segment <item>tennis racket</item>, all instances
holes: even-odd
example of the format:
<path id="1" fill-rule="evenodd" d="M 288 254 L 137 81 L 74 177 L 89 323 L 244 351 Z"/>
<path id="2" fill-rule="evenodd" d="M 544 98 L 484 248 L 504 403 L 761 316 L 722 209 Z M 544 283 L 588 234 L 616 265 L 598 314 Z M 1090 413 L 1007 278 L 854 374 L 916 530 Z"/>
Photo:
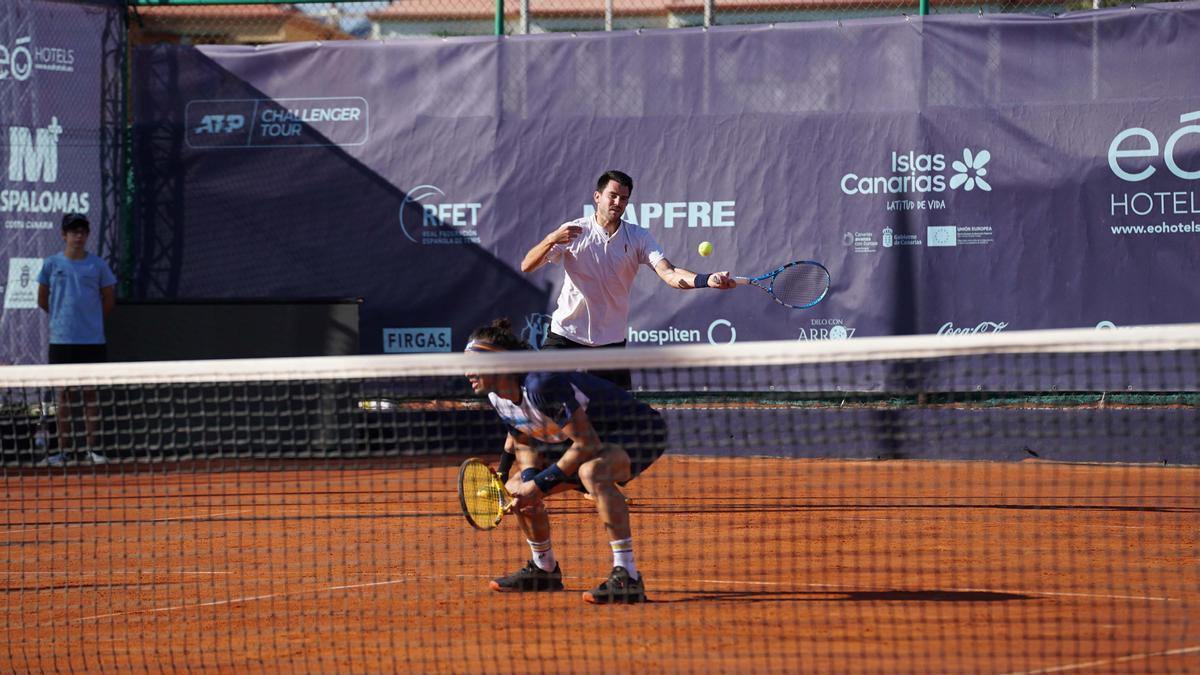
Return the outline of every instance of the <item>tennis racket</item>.
<path id="1" fill-rule="evenodd" d="M 784 306 L 795 309 L 802 309 L 814 306 L 825 298 L 830 287 L 831 279 L 829 272 L 822 264 L 814 261 L 801 260 L 788 263 L 768 273 L 755 277 L 733 277 L 738 285 L 752 285 L 767 291 L 775 301 Z"/>
<path id="2" fill-rule="evenodd" d="M 498 526 L 504 515 L 510 511 L 512 499 L 499 475 L 488 465 L 476 458 L 470 458 L 461 465 L 458 478 L 458 493 L 461 509 L 468 522 L 476 529 L 489 530 Z"/>

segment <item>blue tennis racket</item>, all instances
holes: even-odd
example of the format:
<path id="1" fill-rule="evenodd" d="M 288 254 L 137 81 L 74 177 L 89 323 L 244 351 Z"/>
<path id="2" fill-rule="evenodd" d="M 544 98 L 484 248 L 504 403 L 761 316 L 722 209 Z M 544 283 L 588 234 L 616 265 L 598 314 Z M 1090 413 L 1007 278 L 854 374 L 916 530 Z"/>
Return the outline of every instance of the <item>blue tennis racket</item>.
<path id="1" fill-rule="evenodd" d="M 830 272 L 821 264 L 814 261 L 801 260 L 783 265 L 771 272 L 755 277 L 733 277 L 738 285 L 752 285 L 767 291 L 775 301 L 784 306 L 795 309 L 809 308 L 821 302 L 827 295 L 831 282 Z"/>

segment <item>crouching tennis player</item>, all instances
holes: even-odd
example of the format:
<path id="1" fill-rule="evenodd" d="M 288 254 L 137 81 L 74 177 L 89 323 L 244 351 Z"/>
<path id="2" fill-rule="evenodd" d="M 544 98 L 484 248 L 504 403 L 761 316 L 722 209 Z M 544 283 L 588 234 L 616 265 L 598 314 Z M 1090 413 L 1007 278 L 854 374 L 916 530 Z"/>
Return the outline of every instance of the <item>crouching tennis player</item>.
<path id="1" fill-rule="evenodd" d="M 645 582 L 636 565 L 627 501 L 618 487 L 640 474 L 666 450 L 666 426 L 658 413 L 621 388 L 605 380 L 580 372 L 534 372 L 525 374 L 466 374 L 476 394 L 485 394 L 508 430 L 498 470 L 514 500 L 513 508 L 533 555 L 522 569 L 491 581 L 490 587 L 497 592 L 539 592 L 563 590 L 562 574 L 552 547 L 549 517 L 543 497 L 574 488 L 592 496 L 609 538 L 614 566 L 608 578 L 582 597 L 591 604 L 636 603 L 645 601 Z M 472 332 L 466 350 L 472 352 L 527 350 L 530 346 L 514 334 L 508 319 L 499 319 Z M 519 475 L 508 477 L 514 463 L 519 467 Z"/>

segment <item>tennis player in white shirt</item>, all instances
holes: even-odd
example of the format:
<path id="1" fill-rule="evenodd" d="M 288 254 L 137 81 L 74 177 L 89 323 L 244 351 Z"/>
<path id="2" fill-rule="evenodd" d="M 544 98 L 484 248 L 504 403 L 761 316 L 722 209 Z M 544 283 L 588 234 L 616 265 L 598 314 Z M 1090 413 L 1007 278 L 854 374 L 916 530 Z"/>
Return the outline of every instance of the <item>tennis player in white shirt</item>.
<path id="1" fill-rule="evenodd" d="M 737 286 L 727 270 L 701 275 L 674 265 L 665 257 L 659 244 L 647 229 L 625 224 L 620 218 L 628 205 L 633 186 L 632 178 L 621 171 L 609 170 L 599 177 L 593 197 L 596 208 L 594 215 L 563 223 L 529 250 L 521 264 L 522 272 L 531 273 L 549 262 L 563 265 L 565 278 L 552 318 L 550 332 L 541 349 L 620 347 L 625 345 L 631 290 L 640 265 L 649 265 L 666 284 L 677 289 L 709 288 L 730 289 Z M 629 370 L 593 372 L 628 390 L 632 388 Z"/>

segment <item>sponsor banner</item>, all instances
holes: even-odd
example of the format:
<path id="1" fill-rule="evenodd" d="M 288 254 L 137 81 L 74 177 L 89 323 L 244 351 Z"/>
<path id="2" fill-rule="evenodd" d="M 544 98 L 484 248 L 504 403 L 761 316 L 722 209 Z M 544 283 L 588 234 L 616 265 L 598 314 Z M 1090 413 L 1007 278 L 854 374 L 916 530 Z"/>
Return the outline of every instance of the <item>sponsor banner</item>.
<path id="1" fill-rule="evenodd" d="M 549 334 L 552 321 L 552 316 L 549 314 L 536 312 L 526 315 L 524 321 L 524 325 L 519 328 L 519 335 L 524 340 L 535 350 L 540 350 Z"/>
<path id="2" fill-rule="evenodd" d="M 448 327 L 424 327 L 420 328 L 384 328 L 383 333 L 383 352 L 388 353 L 439 352 L 449 352 L 452 348 L 452 329 Z"/>
<path id="3" fill-rule="evenodd" d="M 1048 22 L 1014 24 L 1003 16 L 929 17 L 918 34 L 901 18 L 829 25 L 819 22 L 650 37 L 618 32 L 586 41 L 555 35 L 508 41 L 395 41 L 372 46 L 329 43 L 271 51 L 231 46 L 161 46 L 133 51 L 138 143 L 147 161 L 176 156 L 179 193 L 140 189 L 169 201 L 154 206 L 175 216 L 170 223 L 138 222 L 146 240 L 188 242 L 177 250 L 144 252 L 175 266 L 147 271 L 149 287 L 169 286 L 181 297 L 347 294 L 367 298 L 362 311 L 363 350 L 384 353 L 402 343 L 396 324 L 447 327 L 455 350 L 474 327 L 506 315 L 534 348 L 541 347 L 564 278 L 560 265 L 524 272 L 530 250 L 563 223 L 592 212 L 596 178 L 609 167 L 625 170 L 635 181 L 624 223 L 651 233 L 672 265 L 701 273 L 762 274 L 794 259 L 817 259 L 829 268 L 834 282 L 826 300 L 811 310 L 786 310 L 755 290 L 679 291 L 645 268 L 634 282 L 626 333 L 630 346 L 769 340 L 834 340 L 875 335 L 1093 326 L 1099 316 L 1120 325 L 1199 321 L 1200 288 L 1193 280 L 1200 237 L 1200 97 L 1188 76 L 1199 45 L 1200 5 L 1177 2 L 1160 10 L 1079 12 Z M 557 72 L 591 72 L 601 46 L 622 78 L 564 82 Z M 1102 78 L 1091 68 L 996 69 L 997 62 L 1094 63 L 1101 49 Z M 548 47 L 555 53 L 556 69 L 521 69 L 521 77 L 495 77 L 511 64 L 535 63 Z M 725 56 L 724 68 L 756 77 L 713 79 L 702 67 L 714 48 Z M 285 245 L 264 248 L 263 231 L 286 227 Z M 155 77 L 170 58 L 178 79 L 167 88 Z M 23 123 L 35 145 L 49 118 Z M 1077 38 L 1098 25 L 1105 39 L 1097 46 Z M 172 119 L 176 136 L 163 138 L 163 119 Z M 715 245 L 707 258 L 695 251 L 701 240 Z M 768 63 L 754 57 L 765 52 L 782 55 Z M 750 38 L 761 50 L 739 48 Z"/>
<path id="4" fill-rule="evenodd" d="M 194 100 L 187 103 L 185 113 L 188 146 L 195 149 L 214 148 L 234 149 L 249 148 L 343 146 L 358 146 L 368 141 L 370 125 L 368 101 L 361 97 L 318 97 L 314 98 L 245 99 L 237 100 Z"/>
<path id="5" fill-rule="evenodd" d="M 117 36 L 125 6 L 116 0 L 94 0 L 78 3 L 31 0 L 6 0 L 3 12 L 8 21 L 0 21 L 0 274 L 4 274 L 4 300 L 0 312 L 0 363 L 28 364 L 45 362 L 48 325 L 46 314 L 36 310 L 36 276 L 43 258 L 63 249 L 59 226 L 65 212 L 84 213 L 93 224 L 88 249 L 111 259 L 113 251 L 100 249 L 116 240 L 116 193 L 103 191 L 103 167 L 120 166 L 116 147 L 104 147 L 107 138 L 118 144 L 125 119 L 106 119 L 105 114 L 120 115 L 119 100 L 105 100 L 106 92 L 116 96 L 125 47 Z"/>
<path id="6" fill-rule="evenodd" d="M 852 326 L 848 326 L 842 318 L 814 318 L 809 320 L 799 330 L 799 340 L 804 341 L 833 340 L 847 340 L 853 338 L 857 329 Z"/>
<path id="7" fill-rule="evenodd" d="M 422 245 L 451 245 L 480 244 L 480 217 L 484 204 L 480 201 L 455 201 L 447 197 L 446 193 L 435 185 L 421 184 L 407 191 L 399 209 L 399 221 L 400 231 L 409 242 Z"/>
<path id="8" fill-rule="evenodd" d="M 737 329 L 729 319 L 719 318 L 710 322 L 705 328 L 682 328 L 674 326 L 646 329 L 629 327 L 627 334 L 627 345 L 662 345 L 696 343 L 721 344 L 731 344 L 737 341 Z"/>
<path id="9" fill-rule="evenodd" d="M 958 326 L 952 321 L 948 321 L 940 325 L 937 331 L 937 335 L 957 335 L 987 333 L 998 333 L 1003 331 L 1010 326 L 1007 322 L 987 321 L 981 321 L 973 325 L 963 326 Z"/>
<path id="10" fill-rule="evenodd" d="M 4 292 L 3 309 L 7 310 L 20 309 L 37 309 L 38 285 L 36 279 L 41 270 L 43 259 L 39 258 L 23 258 L 13 257 L 8 259 L 8 273 L 7 282 Z"/>
<path id="11" fill-rule="evenodd" d="M 51 38 L 44 40 L 40 37 L 36 40 L 27 30 L 24 34 L 13 37 L 6 37 L 5 41 L 0 43 L 0 83 L 7 81 L 22 83 L 27 82 L 40 73 L 71 73 L 75 72 L 76 50 L 73 44 L 60 39 Z"/>

